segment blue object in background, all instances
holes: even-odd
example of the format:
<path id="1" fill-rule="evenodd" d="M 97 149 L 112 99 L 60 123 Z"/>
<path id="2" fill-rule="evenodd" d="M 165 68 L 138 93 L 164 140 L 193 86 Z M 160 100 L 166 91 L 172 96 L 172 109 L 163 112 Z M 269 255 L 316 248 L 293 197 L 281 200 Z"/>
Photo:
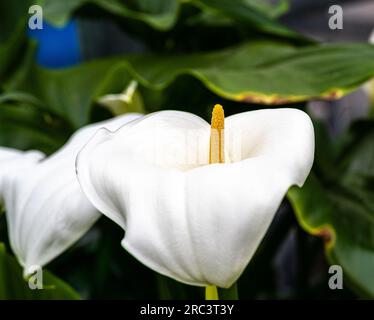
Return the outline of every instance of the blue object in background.
<path id="1" fill-rule="evenodd" d="M 36 58 L 38 63 L 39 64 L 44 67 L 51 68 L 61 68 L 71 66 L 77 64 L 82 60 L 78 32 L 77 21 L 72 20 L 62 27 L 55 27 L 43 21 L 43 29 L 29 30 L 28 33 L 29 37 L 36 40 L 38 45 Z"/>

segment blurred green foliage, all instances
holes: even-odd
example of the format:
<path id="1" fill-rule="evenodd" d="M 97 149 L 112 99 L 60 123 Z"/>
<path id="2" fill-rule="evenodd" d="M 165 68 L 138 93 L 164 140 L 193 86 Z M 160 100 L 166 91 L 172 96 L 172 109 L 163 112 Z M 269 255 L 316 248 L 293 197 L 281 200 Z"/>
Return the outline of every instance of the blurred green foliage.
<path id="1" fill-rule="evenodd" d="M 362 295 L 369 298 L 374 296 L 374 281 L 372 275 L 374 263 L 374 131 L 374 123 L 373 119 L 357 121 L 342 142 L 335 148 L 329 145 L 329 138 L 320 134 L 317 138 L 317 155 L 314 172 L 310 176 L 302 189 L 292 188 L 288 195 L 302 226 L 310 233 L 324 238 L 326 250 L 331 263 L 341 265 L 345 271 L 345 275 L 353 286 Z M 329 154 L 318 149 L 322 146 L 330 150 L 337 149 L 334 153 Z M 324 161 L 320 161 L 319 152 L 324 152 Z"/>
<path id="2" fill-rule="evenodd" d="M 55 299 L 74 300 L 79 299 L 79 295 L 68 285 L 61 280 L 57 278 L 47 271 L 43 272 L 43 290 L 37 289 L 30 290 L 28 282 L 23 278 L 22 269 L 16 260 L 6 252 L 4 245 L 0 242 L 0 300 L 7 299 L 19 299 L 36 300 Z M 33 283 L 33 279 L 29 280 Z"/>
<path id="3" fill-rule="evenodd" d="M 97 103 L 98 98 L 108 93 L 121 93 L 132 79 L 139 81 L 138 91 L 148 112 L 164 109 L 179 109 L 195 113 L 208 119 L 212 104 L 220 101 L 228 114 L 266 107 L 262 103 L 303 109 L 307 100 L 314 98 L 336 99 L 355 89 L 374 75 L 374 47 L 367 44 L 321 45 L 281 25 L 276 18 L 286 12 L 288 4 L 282 0 L 276 4 L 255 0 L 229 0 L 128 0 L 40 0 L 35 2 L 43 6 L 46 21 L 61 26 L 71 17 L 95 20 L 104 17 L 144 44 L 146 53 L 130 54 L 85 62 L 75 67 L 57 70 L 46 69 L 37 65 L 34 58 L 35 46 L 25 35 L 29 1 L 2 0 L 0 6 L 0 145 L 24 149 L 38 149 L 50 154 L 62 146 L 74 131 L 85 124 L 108 118 L 112 115 Z M 310 297 L 343 298 L 355 296 L 348 288 L 338 293 L 327 289 L 327 263 L 321 256 L 323 242 L 313 236 L 323 237 L 329 262 L 342 265 L 350 287 L 358 296 L 374 298 L 374 143 L 374 123 L 371 118 L 352 125 L 352 129 L 336 142 L 330 142 L 324 124 L 316 122 L 316 159 L 312 174 L 302 189 L 292 188 L 288 196 L 298 220 L 286 199 L 281 208 L 282 217 L 275 220 L 268 234 L 238 284 L 240 298 L 275 298 Z M 203 298 L 203 289 L 186 286 L 156 274 L 131 257 L 120 245 L 123 234 L 121 229 L 103 217 L 86 236 L 68 251 L 47 266 L 74 287 L 83 298 Z M 279 270 L 275 270 L 274 262 L 282 244 L 291 233 L 296 235 L 297 252 L 294 258 L 297 262 L 295 285 L 286 294 L 279 289 Z M 9 277 L 3 273 L 15 273 L 11 286 L 20 286 L 20 272 L 14 260 L 1 248 L 0 261 L 8 266 L 0 269 L 0 277 Z M 0 217 L 0 240 L 7 243 L 5 215 Z M 68 289 L 60 295 L 42 298 L 74 297 Z M 18 288 L 11 297 L 24 298 L 26 293 Z M 53 283 L 65 286 L 62 282 L 48 275 Z"/>

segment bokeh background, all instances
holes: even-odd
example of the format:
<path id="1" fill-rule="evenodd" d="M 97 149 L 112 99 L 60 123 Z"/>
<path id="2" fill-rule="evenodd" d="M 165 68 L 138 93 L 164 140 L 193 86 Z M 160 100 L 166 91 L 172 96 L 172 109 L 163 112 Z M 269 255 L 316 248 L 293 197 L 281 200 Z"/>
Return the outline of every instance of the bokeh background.
<path id="1" fill-rule="evenodd" d="M 302 298 L 321 299 L 374 298 L 374 126 L 370 79 L 374 74 L 374 49 L 367 44 L 374 25 L 374 1 L 287 0 L 273 1 L 240 0 L 236 1 L 118 0 L 91 0 L 42 1 L 0 0 L 0 145 L 26 150 L 37 149 L 51 154 L 64 144 L 74 131 L 85 124 L 109 118 L 117 114 L 132 111 L 152 112 L 163 109 L 187 110 L 209 120 L 213 104 L 221 102 L 227 115 L 254 109 L 292 107 L 307 111 L 313 119 L 316 132 L 316 159 L 312 174 L 302 190 L 292 189 L 283 202 L 264 240 L 238 283 L 239 297 L 245 299 L 283 299 Z M 205 297 L 202 289 L 183 285 L 153 272 L 137 261 L 120 246 L 123 230 L 103 216 L 88 233 L 66 252 L 49 264 L 46 268 L 69 284 L 85 299 L 134 299 L 145 298 L 168 299 L 196 299 Z M 191 64 L 188 59 L 205 52 L 213 52 L 265 40 L 270 46 L 265 54 L 251 46 L 238 59 L 235 49 L 221 65 L 218 60 L 196 56 Z M 226 73 L 230 65 L 245 79 L 252 79 L 244 89 L 263 95 L 277 94 L 282 100 L 262 101 L 258 98 L 238 99 L 231 93 L 247 84 L 232 82 Z M 135 97 L 129 102 L 123 102 L 116 108 L 101 104 L 100 97 L 110 93 L 121 93 L 133 78 L 139 82 Z M 27 26 L 30 5 L 38 3 L 43 9 L 45 27 L 41 30 L 30 30 Z M 340 264 L 344 271 L 344 290 L 331 290 L 328 286 L 330 264 Z M 344 30 L 332 30 L 328 28 L 329 6 L 341 4 L 344 14 Z M 167 79 L 176 69 L 191 68 L 200 63 L 214 76 L 204 81 L 189 72 L 182 72 Z M 6 228 L 6 215 L 0 215 L 0 241 L 5 243 L 10 254 Z M 326 96 L 326 91 L 341 89 L 345 97 L 334 95 Z M 285 46 L 294 50 L 289 56 L 278 55 Z M 294 102 L 291 97 L 305 93 L 305 98 Z M 212 89 L 216 75 L 221 88 Z M 120 64 L 124 61 L 132 66 L 132 71 Z M 326 44 L 334 46 L 330 52 L 324 49 Z M 168 57 L 183 57 L 176 62 Z M 265 60 L 251 65 L 259 57 Z"/>

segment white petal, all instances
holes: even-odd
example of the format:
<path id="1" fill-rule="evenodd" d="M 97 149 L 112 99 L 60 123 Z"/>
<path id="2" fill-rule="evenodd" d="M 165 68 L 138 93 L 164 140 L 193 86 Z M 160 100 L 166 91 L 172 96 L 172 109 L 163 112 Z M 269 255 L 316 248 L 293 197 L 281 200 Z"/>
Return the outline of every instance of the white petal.
<path id="1" fill-rule="evenodd" d="M 314 158 L 314 131 L 312 123 L 308 115 L 305 113 L 296 109 L 290 109 L 285 108 L 281 109 L 251 111 L 231 116 L 226 119 L 227 143 L 229 158 L 234 162 L 240 160 L 259 157 L 266 157 L 273 163 L 272 167 L 280 167 L 282 172 L 277 174 L 284 174 L 291 183 L 301 186 L 304 182 L 311 168 Z"/>
<path id="2" fill-rule="evenodd" d="M 99 128 L 104 127 L 114 130 L 122 125 L 139 117 L 137 114 L 130 114 L 88 126 L 77 131 L 65 145 L 59 151 L 42 161 L 5 175 L 3 183 L 3 194 L 5 203 L 8 225 L 11 246 L 19 261 L 26 271 L 33 265 L 43 266 L 65 250 L 82 236 L 93 224 L 100 215 L 84 195 L 81 190 L 75 174 L 75 159 L 78 152 Z"/>
<path id="3" fill-rule="evenodd" d="M 41 160 L 45 155 L 38 151 L 31 151 L 25 152 L 15 149 L 10 148 L 0 147 L 0 207 L 3 203 L 3 194 L 4 190 L 3 183 L 5 176 L 17 171 L 26 167 L 31 166 Z"/>
<path id="4" fill-rule="evenodd" d="M 84 192 L 96 207 L 126 230 L 123 246 L 140 261 L 154 270 L 183 282 L 196 285 L 214 284 L 223 287 L 229 287 L 238 278 L 256 250 L 288 188 L 294 184 L 301 185 L 310 171 L 314 153 L 314 135 L 311 121 L 305 113 L 291 109 L 248 112 L 227 118 L 226 128 L 229 139 L 226 143 L 226 152 L 232 163 L 207 165 L 210 128 L 206 122 L 193 115 L 180 112 L 162 112 L 154 114 L 112 133 L 102 131 L 92 139 L 80 153 L 77 160 L 77 174 Z M 187 151 L 195 161 L 177 155 Z M 230 144 L 230 139 L 239 139 L 239 150 L 236 142 Z M 189 135 L 193 135 L 188 144 L 184 142 Z"/>
<path id="5" fill-rule="evenodd" d="M 126 220 L 118 208 L 121 199 L 115 200 L 117 189 L 112 191 L 112 187 L 122 188 L 115 183 L 122 175 L 123 170 L 128 170 L 135 173 L 135 180 L 143 181 L 141 176 L 137 179 L 135 170 L 131 166 L 143 167 L 147 168 L 148 164 L 152 169 L 155 165 L 156 172 L 161 168 L 172 168 L 183 171 L 199 166 L 195 161 L 187 161 L 191 155 L 193 159 L 207 165 L 209 157 L 209 150 L 205 148 L 209 140 L 209 125 L 202 119 L 189 113 L 174 111 L 162 111 L 142 118 L 126 125 L 113 134 L 110 130 L 103 129 L 99 130 L 78 156 L 77 163 L 78 178 L 86 194 L 96 207 L 125 229 Z M 117 170 L 122 172 L 106 185 L 100 183 L 112 177 L 101 177 L 101 174 L 106 174 L 107 166 L 117 166 Z M 90 179 L 95 179 L 102 188 L 98 191 L 106 196 L 96 194 L 96 183 L 91 184 Z M 93 154 L 97 155 L 97 163 L 91 165 L 91 158 Z M 110 197 L 110 201 L 105 200 Z M 116 171 L 110 169 L 113 173 Z M 114 143 L 106 143 L 110 141 Z"/>

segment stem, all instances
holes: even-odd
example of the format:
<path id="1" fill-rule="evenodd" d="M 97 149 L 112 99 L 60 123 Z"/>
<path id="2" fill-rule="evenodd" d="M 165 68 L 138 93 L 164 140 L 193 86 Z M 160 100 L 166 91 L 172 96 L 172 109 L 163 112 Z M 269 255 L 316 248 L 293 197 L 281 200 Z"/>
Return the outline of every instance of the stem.
<path id="1" fill-rule="evenodd" d="M 218 294 L 217 287 L 212 285 L 210 285 L 205 288 L 205 300 L 219 300 Z"/>

